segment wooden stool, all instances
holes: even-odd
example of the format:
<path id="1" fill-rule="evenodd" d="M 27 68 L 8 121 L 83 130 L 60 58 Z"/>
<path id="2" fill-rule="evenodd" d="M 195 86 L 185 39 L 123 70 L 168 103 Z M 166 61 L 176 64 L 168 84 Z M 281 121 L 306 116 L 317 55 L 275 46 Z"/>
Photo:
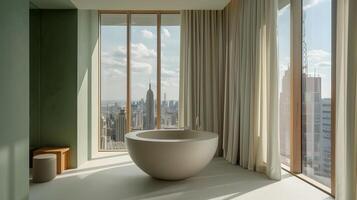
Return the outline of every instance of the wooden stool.
<path id="1" fill-rule="evenodd" d="M 41 154 L 55 154 L 57 157 L 57 174 L 61 174 L 64 170 L 69 169 L 70 163 L 70 158 L 69 160 L 70 153 L 69 155 L 70 149 L 67 147 L 44 147 L 36 150 L 33 153 L 34 156 Z"/>
<path id="2" fill-rule="evenodd" d="M 49 181 L 55 178 L 56 174 L 56 155 L 52 154 L 41 154 L 33 157 L 33 161 L 32 180 L 35 183 L 40 183 Z"/>

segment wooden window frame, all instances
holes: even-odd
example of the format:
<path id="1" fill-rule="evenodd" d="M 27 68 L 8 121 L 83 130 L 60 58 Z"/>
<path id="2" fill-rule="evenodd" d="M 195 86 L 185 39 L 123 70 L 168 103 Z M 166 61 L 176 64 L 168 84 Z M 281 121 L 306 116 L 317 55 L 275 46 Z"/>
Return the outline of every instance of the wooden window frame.
<path id="1" fill-rule="evenodd" d="M 331 136 L 331 188 L 328 187 L 310 178 L 302 173 L 302 58 L 302 41 L 303 29 L 302 25 L 303 9 L 303 0 L 290 0 L 291 9 L 290 30 L 290 59 L 292 70 L 291 87 L 291 98 L 290 103 L 291 113 L 290 128 L 291 126 L 290 137 L 290 166 L 282 165 L 282 169 L 286 171 L 326 193 L 335 197 L 335 150 L 336 126 L 335 122 L 336 112 L 336 50 L 336 16 L 337 0 L 331 0 L 331 69 Z"/>
<path id="2" fill-rule="evenodd" d="M 99 95 L 98 104 L 98 111 L 99 115 L 98 120 L 99 125 L 98 128 L 98 152 L 119 152 L 128 151 L 125 149 L 121 149 L 109 150 L 100 148 L 100 133 L 101 129 L 100 125 L 101 101 L 101 42 L 101 16 L 104 14 L 126 14 L 127 40 L 127 75 L 127 83 L 126 81 L 127 89 L 127 93 L 126 100 L 127 98 L 126 107 L 126 116 L 127 120 L 126 125 L 126 133 L 132 131 L 131 122 L 131 56 L 131 19 L 132 15 L 137 14 L 151 14 L 156 15 L 156 25 L 157 29 L 156 33 L 157 38 L 157 42 L 156 46 L 157 50 L 157 75 L 156 112 L 157 118 L 156 125 L 156 129 L 161 129 L 161 16 L 164 14 L 180 14 L 180 12 L 175 10 L 142 10 L 138 11 L 134 10 L 98 10 L 98 17 L 99 53 L 98 51 L 99 57 L 98 61 L 99 71 L 98 76 L 99 84 L 98 91 Z"/>

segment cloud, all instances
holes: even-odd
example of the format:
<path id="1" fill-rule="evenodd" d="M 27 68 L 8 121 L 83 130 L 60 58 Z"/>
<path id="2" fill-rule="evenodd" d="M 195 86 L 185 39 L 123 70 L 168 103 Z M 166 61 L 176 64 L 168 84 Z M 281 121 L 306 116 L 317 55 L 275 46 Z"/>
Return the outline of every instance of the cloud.
<path id="1" fill-rule="evenodd" d="M 102 58 L 101 59 L 102 64 L 106 66 L 104 67 L 113 67 L 117 65 L 121 66 L 125 66 L 126 64 L 126 47 L 124 46 L 119 46 L 108 52 L 102 52 L 101 55 Z"/>
<path id="2" fill-rule="evenodd" d="M 113 69 L 113 72 L 118 75 L 122 76 L 126 76 L 126 73 L 125 73 L 118 69 Z"/>
<path id="3" fill-rule="evenodd" d="M 169 81 L 166 81 L 162 80 L 161 83 L 162 86 L 165 87 L 169 87 L 170 85 Z"/>
<path id="4" fill-rule="evenodd" d="M 311 50 L 307 52 L 308 57 L 309 65 L 313 67 L 330 67 L 331 65 L 331 54 L 328 52 L 324 50 L 320 49 L 313 49 L 315 50 Z"/>
<path id="5" fill-rule="evenodd" d="M 152 74 L 152 69 L 153 69 L 152 65 L 146 62 L 144 62 L 132 61 L 131 64 L 131 68 L 134 73 L 143 72 L 150 74 Z"/>
<path id="6" fill-rule="evenodd" d="M 141 31 L 143 37 L 147 39 L 153 39 L 154 38 L 154 34 L 150 31 L 145 29 Z"/>
<path id="7" fill-rule="evenodd" d="M 305 1 L 308 3 L 304 3 L 303 8 L 305 10 L 309 9 L 321 3 L 322 2 L 326 1 L 324 0 L 308 0 L 310 1 Z"/>
<path id="8" fill-rule="evenodd" d="M 118 80 L 118 78 L 121 78 L 126 77 L 126 73 L 121 70 L 112 68 L 109 68 L 102 70 L 102 74 L 106 77 L 107 80 L 114 80 L 112 79 Z"/>
<path id="9" fill-rule="evenodd" d="M 288 5 L 278 10 L 278 17 L 284 15 L 289 9 L 290 11 L 290 4 L 288 4 Z"/>
<path id="10" fill-rule="evenodd" d="M 162 29 L 163 33 L 163 37 L 170 38 L 171 36 L 171 35 L 168 29 L 166 28 L 164 28 Z"/>
<path id="11" fill-rule="evenodd" d="M 103 67 L 108 68 L 118 67 L 122 67 L 126 66 L 126 58 L 117 58 L 113 56 L 105 56 L 107 57 L 102 56 L 101 62 Z"/>
<path id="12" fill-rule="evenodd" d="M 156 58 L 156 51 L 154 49 L 150 49 L 145 45 L 142 43 L 133 43 L 131 46 L 131 53 L 134 58 L 134 59 L 149 58 Z"/>
<path id="13" fill-rule="evenodd" d="M 167 67 L 162 67 L 161 70 L 162 75 L 165 77 L 178 77 L 179 75 L 178 71 L 176 70 L 172 70 L 165 68 Z"/>
<path id="14" fill-rule="evenodd" d="M 125 46 L 119 46 L 108 52 L 102 52 L 102 58 L 101 60 L 103 72 L 107 77 L 112 77 L 111 73 L 114 73 L 114 75 L 125 75 L 125 73 L 121 73 L 126 70 L 127 64 L 127 50 Z M 148 48 L 148 47 L 141 43 L 134 43 L 130 46 L 132 47 L 131 51 L 132 57 L 131 65 L 133 72 L 144 72 L 152 75 L 153 68 L 152 63 L 154 63 L 156 59 L 156 51 L 153 49 Z"/>
<path id="15" fill-rule="evenodd" d="M 306 72 L 304 72 L 310 75 L 310 76 L 314 76 L 321 77 L 325 79 L 329 76 L 330 76 L 328 71 L 331 71 L 327 68 L 331 67 L 331 54 L 328 52 L 324 50 L 320 49 L 312 49 L 314 50 L 309 50 L 307 54 L 308 58 L 308 67 Z"/>
<path id="16" fill-rule="evenodd" d="M 309 58 L 310 56 L 315 57 L 323 58 L 331 55 L 330 54 L 330 53 L 324 50 L 320 49 L 312 49 L 314 50 L 309 50 L 308 53 Z"/>
<path id="17" fill-rule="evenodd" d="M 317 64 L 319 67 L 331 67 L 331 62 L 329 61 L 323 61 Z"/>
<path id="18" fill-rule="evenodd" d="M 119 46 L 114 49 L 114 54 L 116 54 L 120 56 L 126 56 L 127 52 L 127 50 L 126 46 Z"/>
<path id="19" fill-rule="evenodd" d="M 144 89 L 145 89 L 149 87 L 141 83 L 137 83 L 133 86 L 136 87 L 134 86 Z"/>

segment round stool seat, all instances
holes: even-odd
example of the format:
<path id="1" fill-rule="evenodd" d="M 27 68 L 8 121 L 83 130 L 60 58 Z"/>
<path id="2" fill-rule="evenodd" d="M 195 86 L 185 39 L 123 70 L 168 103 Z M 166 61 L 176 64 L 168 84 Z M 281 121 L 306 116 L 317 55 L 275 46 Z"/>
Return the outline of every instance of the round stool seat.
<path id="1" fill-rule="evenodd" d="M 33 177 L 32 181 L 36 183 L 46 182 L 51 180 L 55 177 L 57 172 L 56 169 L 57 164 L 56 161 L 56 155 L 54 154 L 41 154 L 33 157 Z"/>

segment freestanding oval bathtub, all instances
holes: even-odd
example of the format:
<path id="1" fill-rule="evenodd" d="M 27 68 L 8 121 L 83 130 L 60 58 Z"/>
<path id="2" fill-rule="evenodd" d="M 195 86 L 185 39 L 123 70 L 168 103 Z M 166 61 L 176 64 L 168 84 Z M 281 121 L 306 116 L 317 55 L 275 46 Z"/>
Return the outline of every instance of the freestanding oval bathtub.
<path id="1" fill-rule="evenodd" d="M 126 142 L 129 154 L 134 162 L 146 173 L 155 178 L 166 180 L 181 180 L 193 176 L 206 166 L 211 160 L 216 152 L 218 141 L 218 135 L 214 133 L 202 131 L 184 130 L 174 129 L 176 130 L 154 130 L 134 132 L 126 134 Z"/>

